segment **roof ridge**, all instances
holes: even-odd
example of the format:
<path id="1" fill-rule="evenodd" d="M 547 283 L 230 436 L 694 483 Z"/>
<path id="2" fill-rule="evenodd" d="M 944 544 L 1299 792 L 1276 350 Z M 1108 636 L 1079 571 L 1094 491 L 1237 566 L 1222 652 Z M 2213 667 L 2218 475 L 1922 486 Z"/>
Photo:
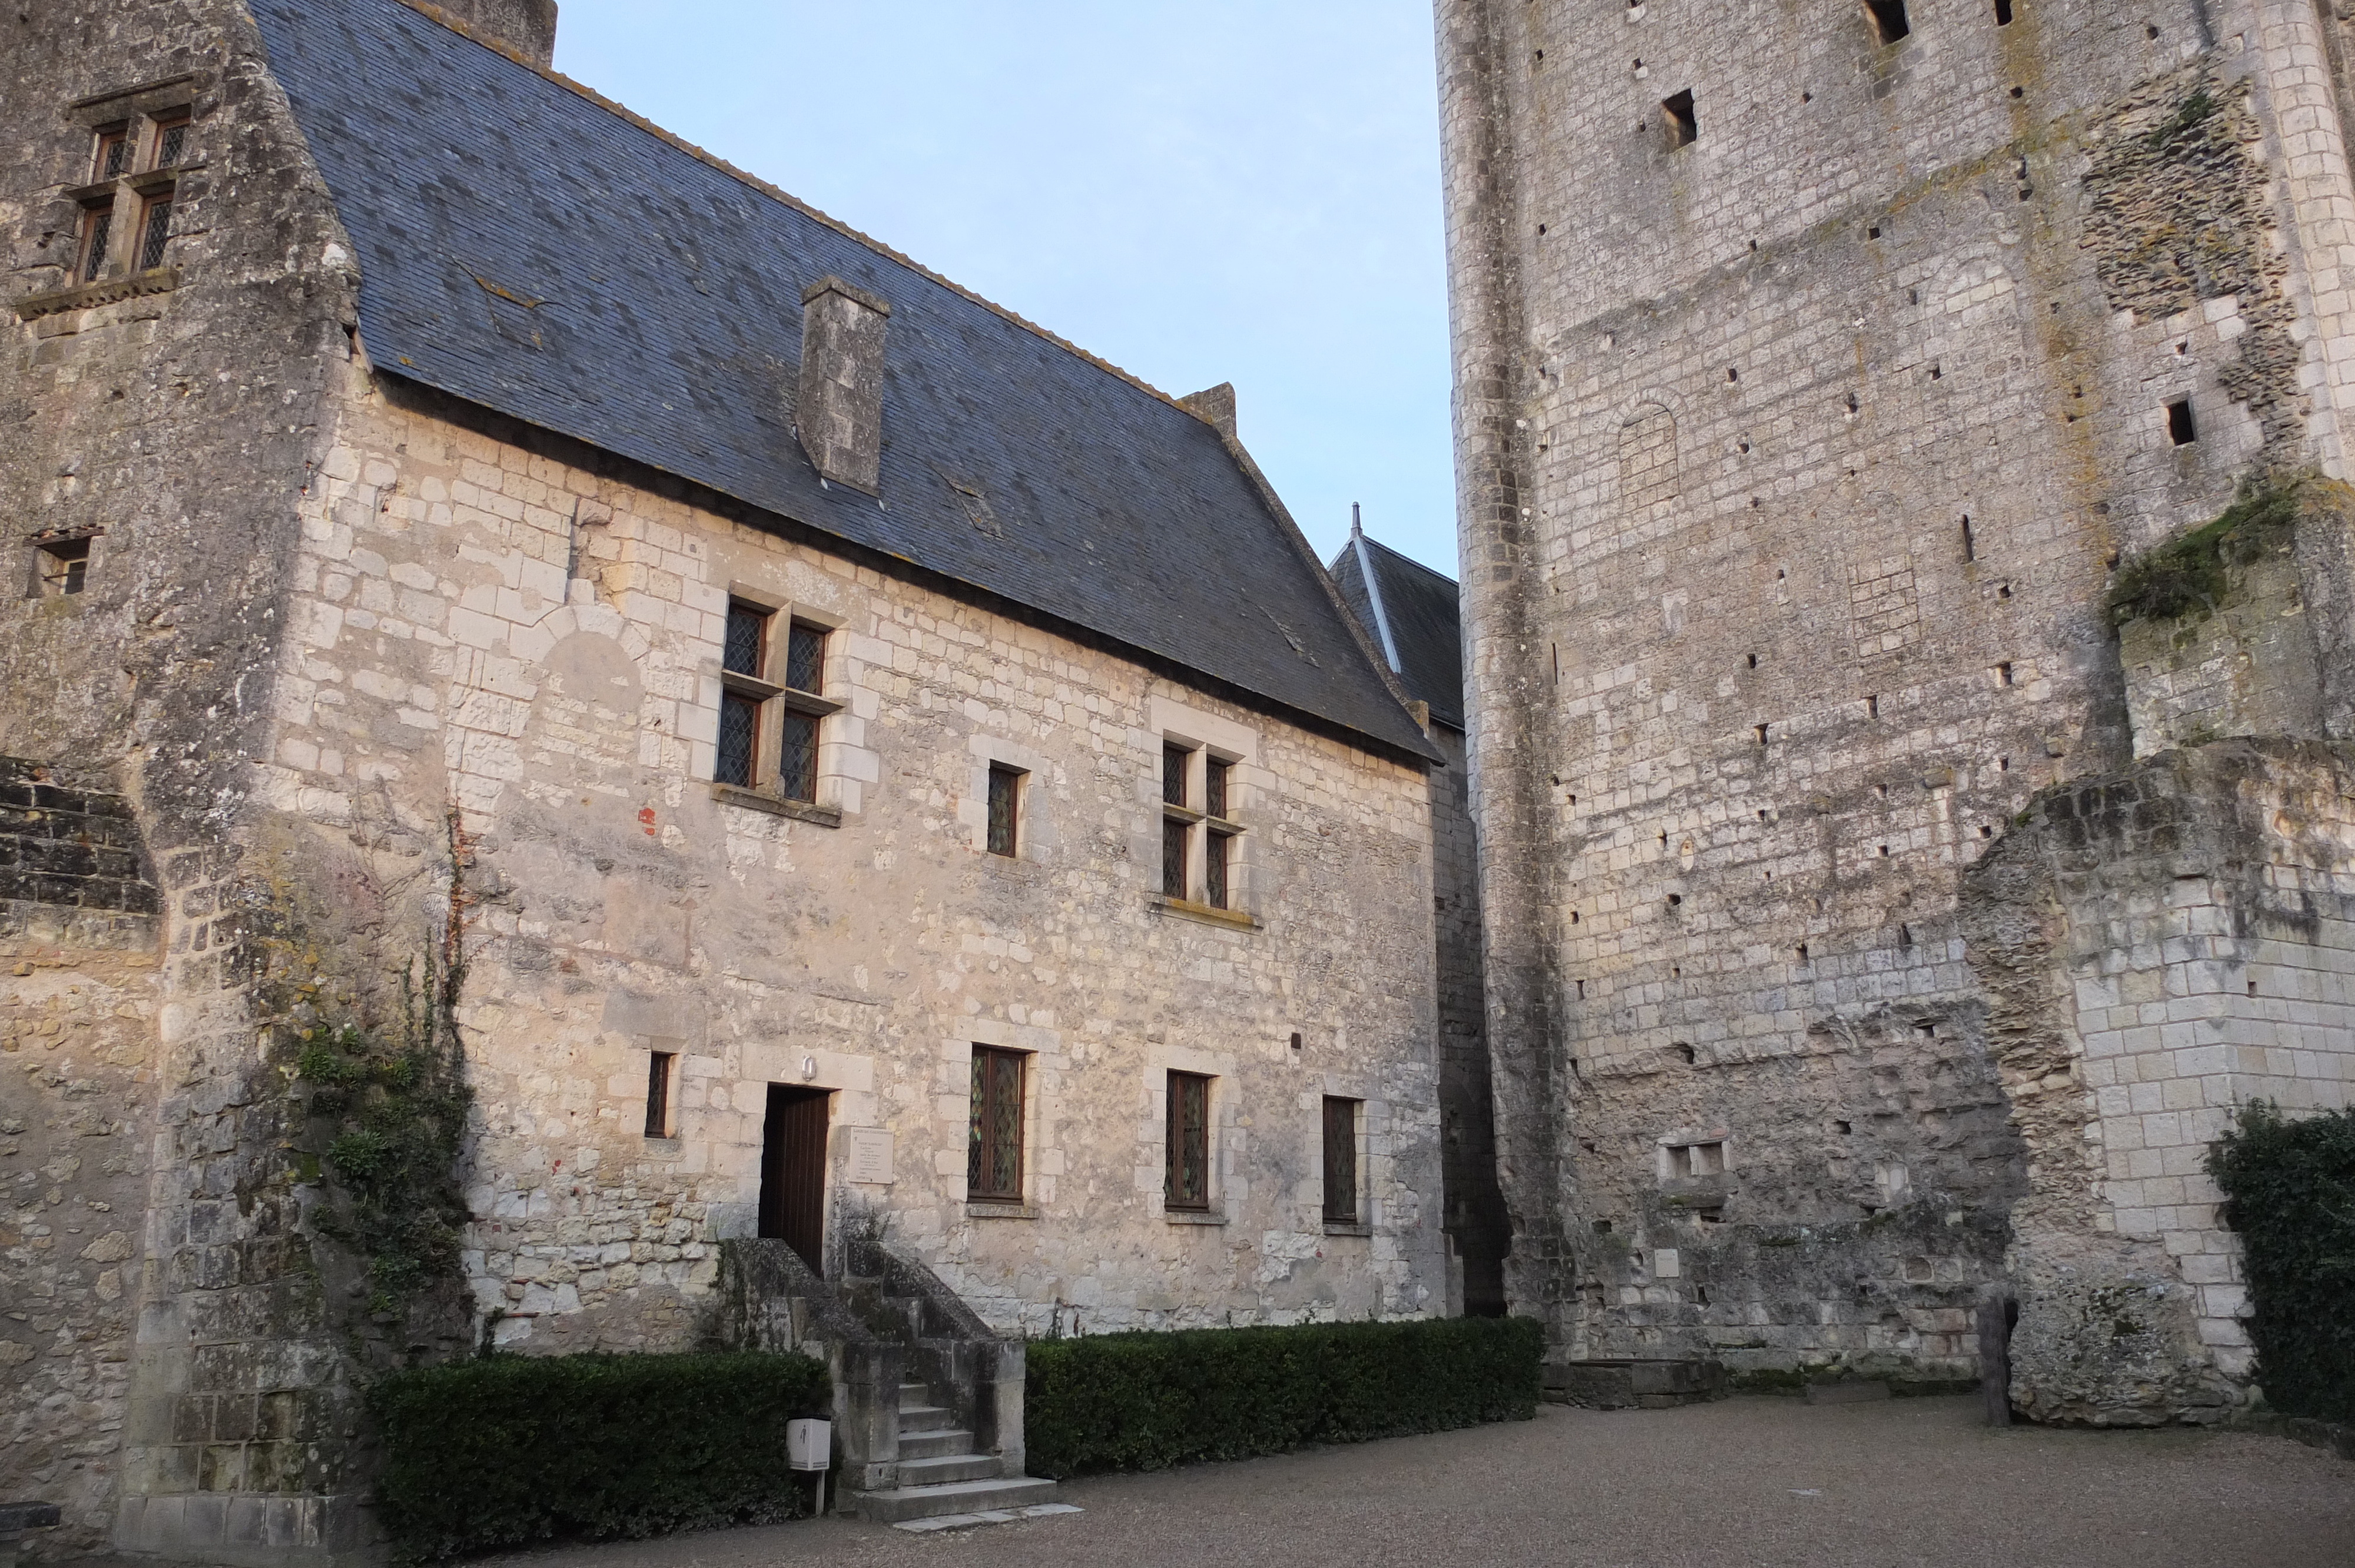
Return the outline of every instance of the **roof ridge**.
<path id="1" fill-rule="evenodd" d="M 1369 535 L 1365 535 L 1366 542 L 1388 556 L 1452 587 L 1460 587 L 1458 579 L 1444 573 L 1413 557 L 1408 556 Z"/>
<path id="2" fill-rule="evenodd" d="M 682 152 L 1043 339 L 1178 410 L 1207 424 L 1212 422 L 1172 395 L 1017 313 L 985 297 L 886 244 L 826 214 L 768 181 L 738 167 L 576 80 L 528 58 L 510 46 L 479 33 L 430 0 L 397 0 L 404 5 L 580 97 Z"/>

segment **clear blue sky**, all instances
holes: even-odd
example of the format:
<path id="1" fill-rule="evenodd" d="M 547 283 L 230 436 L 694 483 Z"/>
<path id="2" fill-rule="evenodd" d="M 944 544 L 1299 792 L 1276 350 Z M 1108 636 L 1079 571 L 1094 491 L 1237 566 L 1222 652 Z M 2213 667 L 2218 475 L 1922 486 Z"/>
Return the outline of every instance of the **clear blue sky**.
<path id="1" fill-rule="evenodd" d="M 1350 503 L 1362 501 L 1370 535 L 1452 575 L 1455 566 L 1445 305 L 1431 15 L 1428 0 L 563 0 L 556 66 L 607 96 L 1175 396 L 1229 380 L 1238 387 L 1241 435 L 1326 559 L 1347 536 Z"/>

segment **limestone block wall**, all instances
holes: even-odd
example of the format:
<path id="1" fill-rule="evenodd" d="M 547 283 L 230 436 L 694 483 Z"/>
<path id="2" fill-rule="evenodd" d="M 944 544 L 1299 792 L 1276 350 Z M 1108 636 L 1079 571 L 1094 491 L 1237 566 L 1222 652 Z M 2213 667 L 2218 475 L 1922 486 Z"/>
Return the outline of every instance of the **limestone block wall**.
<path id="1" fill-rule="evenodd" d="M 753 1230 L 768 1086 L 831 1091 L 830 1234 L 882 1220 L 995 1325 L 1039 1333 L 1444 1310 L 1429 795 L 1421 768 L 1377 758 L 1052 633 L 1026 627 L 823 547 L 732 520 L 717 503 L 369 376 L 353 365 L 336 443 L 308 492 L 264 797 L 304 874 L 400 891 L 400 867 L 453 805 L 472 842 L 473 948 L 462 1022 L 484 1127 L 472 1156 L 469 1274 L 499 1342 L 534 1350 L 670 1346 L 690 1340 L 715 1269 L 714 1241 Z M 816 806 L 765 810 L 712 786 L 722 625 L 731 592 L 829 629 Z M 1240 919 L 1160 900 L 1160 748 L 1168 736 L 1232 757 Z M 965 1204 L 971 1052 L 979 1044 L 1028 1052 L 1023 1203 Z M 1173 1068 L 1215 1077 L 1213 1213 L 1178 1224 L 1163 1213 L 1165 1083 Z M 1319 1118 L 1327 1094 L 1360 1100 L 1364 1227 L 1323 1224 Z M 984 806 L 992 763 L 1024 769 L 1020 855 L 988 855 Z M 649 1054 L 680 1058 L 676 1138 L 643 1136 Z"/>
<path id="2" fill-rule="evenodd" d="M 1443 725 L 1433 725 L 1429 733 L 1448 760 L 1429 773 L 1437 948 L 1437 992 L 1446 1225 L 1463 1272 L 1464 1308 L 1476 1315 L 1501 1313 L 1507 1306 L 1502 1264 L 1511 1246 L 1510 1224 L 1497 1183 L 1493 1097 L 1487 1034 L 1477 842 L 1462 734 Z"/>
<path id="3" fill-rule="evenodd" d="M 2355 839 L 2343 792 L 2350 764 L 2340 745 L 2273 738 L 2190 747 L 2049 792 L 1967 880 L 1965 908 L 1975 965 L 1989 984 L 2002 1068 L 2029 1150 L 2030 1192 L 2014 1212 L 2014 1259 L 2023 1303 L 2014 1357 L 2013 1402 L 2041 1417 L 2115 1424 L 2218 1419 L 2236 1402 L 2251 1370 L 2237 1242 L 2216 1218 L 2221 1196 L 2204 1171 L 2205 1154 L 2238 1107 L 2265 1097 L 2293 1113 L 2346 1106 L 2355 1097 L 2349 854 Z"/>
<path id="4" fill-rule="evenodd" d="M 1698 5 L 1537 8 L 1441 0 L 1474 767 L 1483 805 L 1490 1019 L 1518 1304 L 1552 1319 L 1562 1347 L 1738 1341 L 1689 1295 L 1625 1257 L 1728 1239 L 1705 1289 L 1764 1312 L 1761 1371 L 1864 1354 L 1872 1332 L 1933 1379 L 1957 1367 L 1969 1284 L 2001 1269 L 2003 1217 L 2029 1182 L 1986 1001 L 1956 924 L 1963 877 L 2040 789 L 2125 763 L 2132 749 L 2122 668 L 2101 605 L 2115 561 L 2221 512 L 2244 471 L 2336 462 L 2342 163 L 2310 8 L 2162 5 L 2131 20 L 2092 4 L 2020 5 L 2007 26 L 1976 0 L 1917 0 L 1904 38 L 1883 39 L 1865 8 Z M 1728 1165 L 1720 1218 L 1652 1228 L 1669 1199 L 1662 1152 L 1721 1134 Z M 1770 1267 L 1764 1241 L 1851 1225 L 1870 1258 Z M 1953 1245 L 1896 1238 L 1890 1214 L 1957 1220 Z M 1850 1303 L 1857 1277 L 1887 1282 L 1888 1313 Z M 1689 90 L 1693 136 L 1672 135 L 1667 104 Z"/>

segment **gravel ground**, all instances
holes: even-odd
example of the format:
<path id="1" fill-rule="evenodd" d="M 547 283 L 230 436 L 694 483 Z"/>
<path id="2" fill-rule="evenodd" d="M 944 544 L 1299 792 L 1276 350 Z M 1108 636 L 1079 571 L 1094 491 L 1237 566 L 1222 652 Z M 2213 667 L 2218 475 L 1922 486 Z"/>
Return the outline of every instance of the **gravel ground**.
<path id="1" fill-rule="evenodd" d="M 506 1557 L 501 1568 L 755 1568 L 806 1563 L 861 1568 L 1179 1564 L 1383 1568 L 1398 1565 L 1561 1564 L 1586 1568 L 2349 1568 L 2355 1563 L 2355 1465 L 2282 1439 L 2246 1434 L 2074 1432 L 1983 1426 L 1973 1396 L 1816 1408 L 1794 1400 L 1749 1398 L 1676 1410 L 1603 1414 L 1546 1406 L 1535 1421 L 1251 1461 L 1068 1483 L 1062 1496 L 1085 1512 L 925 1536 L 837 1520 Z"/>

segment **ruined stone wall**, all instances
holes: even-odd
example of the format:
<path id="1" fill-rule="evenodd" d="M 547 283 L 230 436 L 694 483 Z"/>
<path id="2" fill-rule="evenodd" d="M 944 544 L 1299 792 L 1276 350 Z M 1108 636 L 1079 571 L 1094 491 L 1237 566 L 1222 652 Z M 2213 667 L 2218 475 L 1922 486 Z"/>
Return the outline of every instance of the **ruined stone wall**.
<path id="1" fill-rule="evenodd" d="M 2274 739 L 2220 741 L 2163 753 L 2126 769 L 2053 789 L 1966 878 L 1962 916 L 1992 1003 L 1998 1058 L 2028 1149 L 2030 1192 L 2014 1212 L 2022 1320 L 2012 1355 L 2014 1404 L 2041 1418 L 2125 1424 L 2221 1419 L 2251 1372 L 2238 1244 L 2216 1219 L 2221 1195 L 2205 1172 L 2204 1156 L 2237 1107 L 2264 1097 L 2294 1115 L 2355 1102 L 2355 823 L 2347 808 L 2350 761 L 2342 745 Z"/>
<path id="2" fill-rule="evenodd" d="M 264 799 L 304 880 L 377 890 L 356 928 L 398 927 L 407 867 L 451 805 L 474 840 L 475 919 L 463 1023 L 484 1129 L 471 1158 L 468 1272 L 500 1342 L 538 1351 L 677 1345 L 692 1340 L 716 1266 L 714 1241 L 752 1232 L 768 1085 L 832 1090 L 834 1234 L 874 1213 L 996 1325 L 1037 1332 L 1436 1312 L 1444 1308 L 1428 787 L 1421 768 L 1378 758 L 1069 641 L 740 521 L 659 481 L 353 369 L 336 446 L 309 493 Z M 722 624 L 731 590 L 831 629 L 816 805 L 771 808 L 712 785 Z M 1241 919 L 1159 899 L 1160 753 L 1168 735 L 1234 756 Z M 970 1056 L 977 1043 L 1029 1051 L 1024 1204 L 965 1204 Z M 1164 1083 L 1171 1068 L 1213 1075 L 1218 1161 L 1211 1223 L 1163 1213 Z M 1324 1095 L 1362 1099 L 1366 1227 L 1323 1224 L 1319 1118 Z M 986 854 L 984 803 L 992 762 L 1026 770 L 1019 857 Z M 682 1058 L 677 1138 L 643 1136 L 649 1052 Z"/>
<path id="3" fill-rule="evenodd" d="M 2171 4 L 2126 20 L 2092 4 L 2021 4 L 2008 26 L 1975 0 L 1915 0 L 1908 37 L 1883 43 L 1863 6 L 1530 7 L 1441 0 L 1473 744 L 1487 846 L 1490 1020 L 1519 1305 L 1550 1316 L 1567 1350 L 1718 1343 L 1766 1370 L 1890 1352 L 1933 1379 L 1961 1367 L 1967 1286 L 2000 1266 L 2003 1218 L 2025 1180 L 1955 915 L 1960 876 L 2037 790 L 2129 756 L 2123 678 L 2100 600 L 2115 560 L 2218 513 L 2245 472 L 2336 461 L 2342 164 L 2308 7 Z M 1721 1215 L 1668 1222 L 1669 1151 L 1722 1139 Z M 1849 1226 L 1860 1251 L 1807 1265 L 1767 1242 Z M 1669 111 L 1689 90 L 1692 138 L 1679 146 Z M 1696 1245 L 1711 1259 L 1705 1287 L 1682 1273 Z M 1666 1248 L 1683 1284 L 1636 1263 Z"/>
<path id="4" fill-rule="evenodd" d="M 64 1516 L 48 1546 L 74 1552 L 103 1548 L 118 1500 L 150 1158 L 144 1113 L 155 1097 L 156 900 L 126 804 L 118 798 L 71 785 L 20 759 L 0 759 L 0 1495 L 58 1502 Z"/>
<path id="5" fill-rule="evenodd" d="M 132 975 L 130 949 L 34 957 L 20 986 L 90 985 L 143 1009 L 154 1033 L 142 1057 L 126 1038 L 133 1021 L 102 1012 L 61 1094 L 115 1074 L 149 1185 L 136 1253 L 117 1265 L 124 1298 L 95 1309 L 138 1324 L 126 1375 L 94 1327 L 89 1381 L 65 1380 L 91 1405 L 75 1453 L 16 1473 L 69 1506 L 70 1539 L 189 1553 L 326 1545 L 335 1462 L 315 1442 L 343 1419 L 336 1357 L 321 1351 L 280 1145 L 282 1091 L 258 1050 L 239 906 L 250 883 L 239 852 L 250 760 L 268 719 L 283 582 L 316 443 L 325 366 L 349 352 L 350 257 L 241 7 L 224 0 L 118 0 L 107 5 L 19 6 L 6 16 L 0 111 L 0 246 L 5 247 L 7 349 L 0 357 L 0 512 L 11 529 L 0 612 L 0 751 L 100 779 L 128 800 L 155 866 L 150 976 Z M 99 130 L 183 109 L 194 112 L 161 266 L 147 270 L 126 241 L 94 284 L 75 269 Z M 88 575 L 79 594 L 47 585 L 36 535 L 89 539 Z M 117 190 L 123 234 L 137 221 L 136 191 Z M 143 133 L 133 172 L 145 179 L 153 145 Z M 68 1268 L 59 1292 L 99 1287 Z M 58 1119 L 37 1107 L 27 1128 Z"/>

